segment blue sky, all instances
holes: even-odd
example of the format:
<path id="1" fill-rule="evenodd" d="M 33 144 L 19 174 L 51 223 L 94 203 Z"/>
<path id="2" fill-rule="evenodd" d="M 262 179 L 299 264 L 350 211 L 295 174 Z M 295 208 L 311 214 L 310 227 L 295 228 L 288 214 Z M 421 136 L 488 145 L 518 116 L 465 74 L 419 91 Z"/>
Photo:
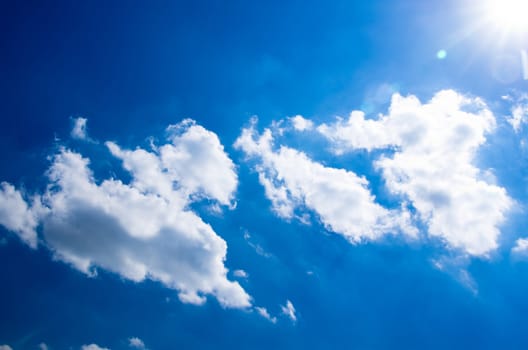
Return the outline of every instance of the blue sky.
<path id="1" fill-rule="evenodd" d="M 527 124 L 528 120 L 528 30 L 521 15 L 526 8 L 522 1 L 403 1 L 316 1 L 220 2 L 214 1 L 102 2 L 9 3 L 0 10 L 0 97 L 0 350 L 19 349 L 389 349 L 525 349 L 528 345 L 526 333 L 528 254 L 526 207 L 528 200 Z"/>

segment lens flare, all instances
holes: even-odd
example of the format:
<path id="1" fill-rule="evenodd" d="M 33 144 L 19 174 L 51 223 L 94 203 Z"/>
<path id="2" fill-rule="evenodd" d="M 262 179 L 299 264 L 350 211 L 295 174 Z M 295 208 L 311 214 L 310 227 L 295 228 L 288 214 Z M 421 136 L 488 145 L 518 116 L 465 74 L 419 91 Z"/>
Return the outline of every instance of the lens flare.
<path id="1" fill-rule="evenodd" d="M 442 49 L 438 51 L 436 56 L 437 56 L 438 59 L 442 60 L 446 58 L 447 56 L 447 51 Z"/>

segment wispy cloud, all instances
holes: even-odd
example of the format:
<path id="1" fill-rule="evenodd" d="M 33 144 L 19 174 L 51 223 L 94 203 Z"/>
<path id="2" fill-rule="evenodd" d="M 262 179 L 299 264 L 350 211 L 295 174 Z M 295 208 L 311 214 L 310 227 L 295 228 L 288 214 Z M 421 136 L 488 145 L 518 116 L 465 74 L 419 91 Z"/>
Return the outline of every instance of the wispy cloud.
<path id="1" fill-rule="evenodd" d="M 255 309 L 259 315 L 263 317 L 273 323 L 275 323 L 277 322 L 277 318 L 271 316 L 266 308 L 262 307 L 255 307 Z"/>

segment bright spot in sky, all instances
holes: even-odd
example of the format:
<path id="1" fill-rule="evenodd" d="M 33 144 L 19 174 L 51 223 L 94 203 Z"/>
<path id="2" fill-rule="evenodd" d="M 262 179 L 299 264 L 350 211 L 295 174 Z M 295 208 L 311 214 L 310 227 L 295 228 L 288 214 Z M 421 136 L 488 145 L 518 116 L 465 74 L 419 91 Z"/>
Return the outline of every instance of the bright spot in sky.
<path id="1" fill-rule="evenodd" d="M 445 49 L 444 51 L 443 49 L 438 51 L 436 57 L 437 55 L 437 58 L 441 60 L 446 58 L 447 57 L 447 53 Z"/>
<path id="2" fill-rule="evenodd" d="M 516 32 L 528 31 L 528 0 L 487 0 L 486 5 L 486 12 L 488 19 L 498 27 L 501 31 Z"/>

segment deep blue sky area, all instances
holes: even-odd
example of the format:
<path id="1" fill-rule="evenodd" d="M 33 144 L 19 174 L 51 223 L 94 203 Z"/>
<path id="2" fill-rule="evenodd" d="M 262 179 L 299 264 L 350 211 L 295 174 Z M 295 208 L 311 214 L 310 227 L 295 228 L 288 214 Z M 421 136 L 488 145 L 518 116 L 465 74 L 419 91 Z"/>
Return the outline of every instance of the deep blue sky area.
<path id="1" fill-rule="evenodd" d="M 249 277 L 237 279 L 256 305 L 265 307 L 276 323 L 258 315 L 255 309 L 226 308 L 210 294 L 204 306 L 180 302 L 177 291 L 154 280 L 135 282 L 99 267 L 97 277 L 89 277 L 54 256 L 52 245 L 41 239 L 38 249 L 33 249 L 0 224 L 0 343 L 15 349 L 38 349 L 42 342 L 50 349 L 78 349 L 92 343 L 108 349 L 130 349 L 130 338 L 139 337 L 149 349 L 528 349 L 528 262 L 510 252 L 517 239 L 526 235 L 525 209 L 528 198 L 525 129 L 516 134 L 505 119 L 511 108 L 501 96 L 527 94 L 527 80 L 511 77 L 515 68 L 503 68 L 528 45 L 528 36 L 499 40 L 469 1 L 412 0 L 368 1 L 227 1 L 5 1 L 0 4 L 0 178 L 29 194 L 45 191 L 46 175 L 53 154 L 63 146 L 88 156 L 97 181 L 115 175 L 128 184 L 130 177 L 109 154 L 102 142 L 110 139 L 125 148 L 148 147 L 150 138 L 163 143 L 167 126 L 189 118 L 217 135 L 237 171 L 236 207 L 216 214 L 202 201 L 191 208 L 226 241 L 228 278 L 234 281 L 233 270 L 243 269 Z M 417 240 L 392 235 L 354 245 L 319 222 L 317 213 L 306 209 L 313 222 L 308 225 L 294 219 L 285 220 L 274 214 L 253 165 L 234 143 L 252 116 L 258 116 L 258 131 L 283 118 L 301 115 L 317 124 L 330 123 L 336 115 L 346 117 L 353 109 L 363 109 L 370 118 L 388 111 L 391 93 L 414 94 L 424 103 L 443 88 L 484 99 L 497 118 L 497 131 L 488 137 L 474 164 L 494 170 L 496 184 L 503 186 L 516 203 L 501 227 L 500 246 L 487 257 L 462 255 L 437 237 L 427 236 L 424 222 L 416 223 L 421 231 Z M 327 166 L 347 169 L 366 177 L 377 200 L 389 208 L 399 207 L 398 199 L 385 189 L 382 176 L 371 161 L 378 154 L 359 150 L 343 156 L 332 154 L 321 136 L 300 137 L 284 135 L 285 143 Z M 71 139 L 70 133 L 76 117 L 86 118 L 90 142 Z M 290 319 L 282 309 L 288 299 L 295 306 L 296 320 Z"/>

